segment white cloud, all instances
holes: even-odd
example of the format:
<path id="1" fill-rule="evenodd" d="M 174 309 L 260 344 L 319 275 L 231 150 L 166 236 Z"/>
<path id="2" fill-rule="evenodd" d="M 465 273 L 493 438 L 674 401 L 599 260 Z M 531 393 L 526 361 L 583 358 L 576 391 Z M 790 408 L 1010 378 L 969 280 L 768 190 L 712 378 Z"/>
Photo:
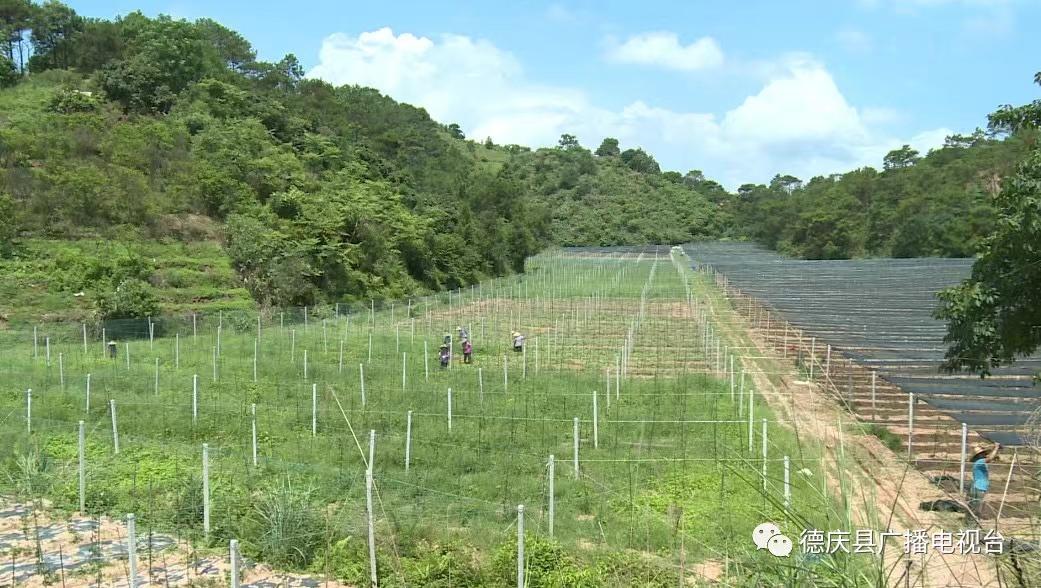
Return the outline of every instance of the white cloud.
<path id="1" fill-rule="evenodd" d="M 529 79 L 517 59 L 488 42 L 450 34 L 434 40 L 384 28 L 354 36 L 336 34 L 324 39 L 318 65 L 307 74 L 337 84 L 356 84 L 375 87 L 396 99 L 426 108 L 438 122 L 458 122 L 469 136 L 481 140 L 488 135 L 499 144 L 517 143 L 535 147 L 555 145 L 561 133 L 572 133 L 593 149 L 605 135 L 618 138 L 624 147 L 641 146 L 653 153 L 666 169 L 684 171 L 695 167 L 732 188 L 744 182 L 766 182 L 776 173 L 791 173 L 804 179 L 866 165 L 879 166 L 884 153 L 907 142 L 923 151 L 940 144 L 950 130 L 938 129 L 907 138 L 891 137 L 879 127 L 894 120 L 898 113 L 884 108 L 860 108 L 850 105 L 825 67 L 807 55 L 790 55 L 774 63 L 767 71 L 767 80 L 757 93 L 740 99 L 727 112 L 675 111 L 638 100 L 618 110 L 598 106 L 584 91 L 571 87 L 539 84 Z"/>
<path id="2" fill-rule="evenodd" d="M 873 48 L 873 40 L 869 35 L 862 31 L 854 29 L 842 29 L 836 33 L 836 39 L 841 47 L 850 53 L 863 54 L 869 53 Z"/>
<path id="3" fill-rule="evenodd" d="M 722 65 L 724 58 L 723 51 L 712 37 L 703 37 L 687 45 L 682 45 L 676 33 L 661 31 L 644 33 L 628 38 L 624 43 L 611 45 L 607 52 L 607 58 L 612 62 L 655 66 L 668 69 L 684 71 L 694 71 L 712 68 Z"/>

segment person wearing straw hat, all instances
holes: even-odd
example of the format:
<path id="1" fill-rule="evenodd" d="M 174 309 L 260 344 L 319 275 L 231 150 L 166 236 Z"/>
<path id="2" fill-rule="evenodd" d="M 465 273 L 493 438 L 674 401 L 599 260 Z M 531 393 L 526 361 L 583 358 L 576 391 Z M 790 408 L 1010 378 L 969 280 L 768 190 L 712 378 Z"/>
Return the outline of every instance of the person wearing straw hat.
<path id="1" fill-rule="evenodd" d="M 441 369 L 446 369 L 449 365 L 451 357 L 449 345 L 445 344 L 441 344 L 439 352 L 439 360 Z"/>
<path id="2" fill-rule="evenodd" d="M 967 520 L 978 519 L 981 513 L 981 508 L 990 485 L 989 478 L 989 463 L 995 461 L 1001 447 L 1001 443 L 995 443 L 991 448 L 979 443 L 973 447 L 973 452 L 970 462 L 972 466 L 972 483 L 969 489 L 968 496 L 969 513 Z"/>
<path id="3" fill-rule="evenodd" d="M 473 349 L 471 341 L 467 338 L 462 339 L 463 359 L 463 363 L 468 364 L 472 363 L 472 357 Z"/>
<path id="4" fill-rule="evenodd" d="M 462 325 L 456 327 L 457 334 L 460 340 L 461 341 L 469 339 L 469 333 Z"/>
<path id="5" fill-rule="evenodd" d="M 118 348 L 116 340 L 111 340 L 107 343 L 108 353 L 109 357 L 113 359 L 117 357 Z"/>
<path id="6" fill-rule="evenodd" d="M 513 343 L 513 350 L 518 353 L 523 351 L 524 342 L 525 338 L 520 332 L 515 331 L 512 333 Z"/>

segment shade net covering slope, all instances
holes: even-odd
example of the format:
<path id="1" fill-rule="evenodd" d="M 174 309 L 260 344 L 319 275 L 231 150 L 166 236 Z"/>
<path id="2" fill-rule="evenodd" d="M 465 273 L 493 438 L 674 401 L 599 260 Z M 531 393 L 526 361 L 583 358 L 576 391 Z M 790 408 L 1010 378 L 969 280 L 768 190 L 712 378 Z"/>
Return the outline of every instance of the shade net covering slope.
<path id="1" fill-rule="evenodd" d="M 897 259 L 819 260 L 792 259 L 747 243 L 708 242 L 691 244 L 684 247 L 696 269 L 706 267 L 723 274 L 731 285 L 769 306 L 797 328 L 862 365 L 878 371 L 879 376 L 993 440 L 1011 445 L 1023 444 L 1028 436 L 1026 429 L 1030 414 L 1041 405 L 1041 388 L 1033 377 L 1041 370 L 1041 356 L 1022 358 L 1012 365 L 994 370 L 991 376 L 983 380 L 972 373 L 944 373 L 940 368 L 946 348 L 943 339 L 946 332 L 945 323 L 932 317 L 938 303 L 936 294 L 968 277 L 974 260 L 933 258 Z"/>

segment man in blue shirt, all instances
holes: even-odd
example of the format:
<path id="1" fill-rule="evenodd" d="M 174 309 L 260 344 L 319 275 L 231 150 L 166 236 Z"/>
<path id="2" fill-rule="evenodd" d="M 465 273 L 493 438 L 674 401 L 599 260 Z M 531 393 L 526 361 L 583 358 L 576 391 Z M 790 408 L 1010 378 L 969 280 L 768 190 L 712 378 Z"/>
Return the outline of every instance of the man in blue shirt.
<path id="1" fill-rule="evenodd" d="M 998 452 L 1001 447 L 1001 443 L 997 443 L 990 449 L 978 447 L 976 451 L 971 458 L 973 480 L 968 493 L 970 511 L 967 520 L 978 519 L 981 513 L 981 509 L 986 493 L 989 489 L 989 463 L 995 460 Z"/>

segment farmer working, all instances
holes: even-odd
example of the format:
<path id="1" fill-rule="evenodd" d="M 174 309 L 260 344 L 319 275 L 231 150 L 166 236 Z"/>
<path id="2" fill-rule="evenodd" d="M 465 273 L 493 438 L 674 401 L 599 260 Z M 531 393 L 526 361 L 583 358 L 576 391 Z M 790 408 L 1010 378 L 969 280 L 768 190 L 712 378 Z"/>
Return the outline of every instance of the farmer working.
<path id="1" fill-rule="evenodd" d="M 513 341 L 513 350 L 518 353 L 523 351 L 525 337 L 520 333 L 516 331 L 512 333 Z"/>
<path id="2" fill-rule="evenodd" d="M 440 367 L 443 369 L 448 368 L 451 356 L 448 344 L 441 344 L 439 354 Z"/>
<path id="3" fill-rule="evenodd" d="M 995 460 L 1001 447 L 1001 443 L 996 443 L 992 448 L 986 448 L 981 445 L 975 447 L 976 451 L 971 458 L 973 480 L 968 493 L 969 501 L 970 517 L 978 519 L 981 513 L 981 509 L 986 493 L 989 489 L 989 463 Z"/>
<path id="4" fill-rule="evenodd" d="M 468 364 L 472 363 L 472 354 L 473 350 L 471 341 L 468 339 L 463 339 L 463 360 L 464 364 Z"/>

